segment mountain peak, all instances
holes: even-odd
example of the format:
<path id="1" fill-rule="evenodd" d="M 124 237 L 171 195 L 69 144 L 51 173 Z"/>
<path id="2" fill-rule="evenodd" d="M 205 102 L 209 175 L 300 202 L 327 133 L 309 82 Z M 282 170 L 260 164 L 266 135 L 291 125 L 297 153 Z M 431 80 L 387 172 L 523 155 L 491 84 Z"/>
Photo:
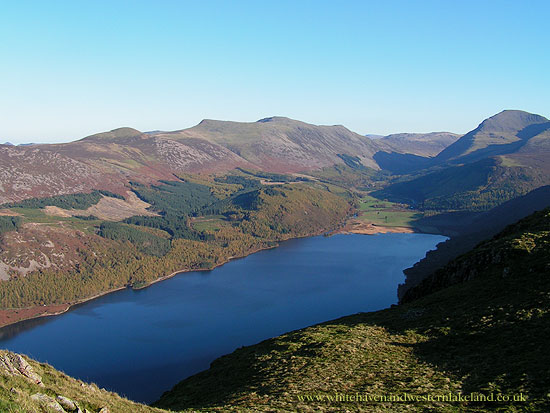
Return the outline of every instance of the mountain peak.
<path id="1" fill-rule="evenodd" d="M 516 132 L 521 130 L 530 125 L 535 124 L 548 122 L 548 119 L 542 116 L 519 110 L 505 110 L 483 121 L 478 128 L 479 130 L 499 132 Z"/>
<path id="2" fill-rule="evenodd" d="M 275 122 L 286 121 L 290 121 L 291 119 L 287 117 L 275 116 L 271 117 L 269 117 L 258 120 L 256 123 L 262 123 Z"/>
<path id="3" fill-rule="evenodd" d="M 138 137 L 142 135 L 141 131 L 128 127 L 123 127 L 115 129 L 108 132 L 104 132 L 88 136 L 83 139 L 104 140 L 112 140 L 128 138 Z"/>
<path id="4" fill-rule="evenodd" d="M 477 128 L 469 132 L 461 138 L 438 154 L 437 158 L 440 162 L 443 161 L 460 159 L 464 160 L 468 154 L 470 162 L 471 161 L 485 157 L 514 152 L 524 144 L 520 141 L 525 141 L 544 130 L 549 122 L 545 117 L 520 110 L 505 110 L 481 122 Z"/>

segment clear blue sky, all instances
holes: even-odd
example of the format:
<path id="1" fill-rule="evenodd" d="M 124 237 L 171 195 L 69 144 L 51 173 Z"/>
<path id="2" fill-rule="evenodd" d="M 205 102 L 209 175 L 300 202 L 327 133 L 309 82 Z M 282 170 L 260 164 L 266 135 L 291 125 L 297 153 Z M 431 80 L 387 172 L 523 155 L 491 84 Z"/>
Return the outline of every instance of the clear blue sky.
<path id="1" fill-rule="evenodd" d="M 469 131 L 485 118 L 504 109 L 522 109 L 550 117 L 550 58 L 549 1 L 265 1 L 91 1 L 10 1 L 0 0 L 0 141 L 25 142 L 65 141 L 126 125 L 142 130 L 171 130 L 190 127 L 204 118 L 250 121 L 277 114 L 318 124 L 342 124 L 359 133 L 425 132 L 434 130 Z"/>

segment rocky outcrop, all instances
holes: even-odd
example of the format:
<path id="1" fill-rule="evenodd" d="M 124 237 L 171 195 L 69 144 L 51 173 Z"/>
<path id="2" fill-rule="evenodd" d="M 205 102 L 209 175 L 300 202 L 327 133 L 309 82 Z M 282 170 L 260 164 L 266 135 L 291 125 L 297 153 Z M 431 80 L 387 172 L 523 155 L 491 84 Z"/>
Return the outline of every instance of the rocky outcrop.
<path id="1" fill-rule="evenodd" d="M 37 374 L 24 358 L 19 354 L 8 352 L 4 352 L 6 353 L 0 354 L 0 370 L 3 374 L 12 375 L 19 375 L 24 377 L 28 380 L 44 388 L 41 375 Z"/>
<path id="2" fill-rule="evenodd" d="M 74 411 L 78 409 L 78 407 L 74 401 L 66 397 L 59 395 L 58 395 L 56 399 L 57 402 L 66 410 L 70 411 Z"/>
<path id="3" fill-rule="evenodd" d="M 51 411 L 61 413 L 67 413 L 65 409 L 53 398 L 45 394 L 41 393 L 36 393 L 31 396 L 31 399 L 39 403 L 40 406 L 48 411 Z"/>

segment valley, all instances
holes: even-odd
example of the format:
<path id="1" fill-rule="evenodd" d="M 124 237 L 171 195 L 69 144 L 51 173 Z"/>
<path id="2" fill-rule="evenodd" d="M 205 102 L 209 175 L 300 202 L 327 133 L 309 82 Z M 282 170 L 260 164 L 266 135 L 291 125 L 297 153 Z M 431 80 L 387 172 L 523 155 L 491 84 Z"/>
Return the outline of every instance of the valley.
<path id="1" fill-rule="evenodd" d="M 550 206 L 549 121 L 541 116 L 519 111 L 504 111 L 486 120 L 463 136 L 446 132 L 423 134 L 396 134 L 374 140 L 339 126 L 319 126 L 277 116 L 247 123 L 206 120 L 192 128 L 168 132 L 142 132 L 126 127 L 63 144 L 18 146 L 0 145 L 0 322 L 4 332 L 57 322 L 43 316 L 65 313 L 59 320 L 70 319 L 83 308 L 130 294 L 147 293 L 162 285 L 176 285 L 174 275 L 187 271 L 190 280 L 223 265 L 214 274 L 239 263 L 234 259 L 285 245 L 290 240 L 326 234 L 328 243 L 341 237 L 366 237 L 381 245 L 383 237 L 410 240 L 436 236 L 437 242 L 416 251 L 414 260 L 391 268 L 406 275 L 391 286 L 397 307 L 306 327 L 345 314 L 381 309 L 395 303 L 389 299 L 378 307 L 358 306 L 264 333 L 210 354 L 210 361 L 243 345 L 249 345 L 296 328 L 304 329 L 244 348 L 213 362 L 210 369 L 186 379 L 157 401 L 158 408 L 209 410 L 267 409 L 296 410 L 309 406 L 324 407 L 312 400 L 304 404 L 305 395 L 328 393 L 334 379 L 345 391 L 425 394 L 431 387 L 450 392 L 471 390 L 525 393 L 541 405 L 542 384 L 524 383 L 518 378 L 525 370 L 519 358 L 509 371 L 494 359 L 495 373 L 489 367 L 476 369 L 468 359 L 460 367 L 448 359 L 439 343 L 448 343 L 447 335 L 464 342 L 467 326 L 474 326 L 481 344 L 487 344 L 485 356 L 491 359 L 494 348 L 480 319 L 502 317 L 498 311 L 481 303 L 488 293 L 498 309 L 513 301 L 510 329 L 539 322 L 521 315 L 533 293 L 516 288 L 522 281 L 521 266 L 506 263 L 509 255 L 532 270 L 526 276 L 544 292 L 546 214 L 537 212 Z M 168 386 L 209 366 L 203 361 L 194 369 L 174 373 Z M 372 266 L 387 255 L 398 254 L 393 246 L 370 258 Z M 317 376 L 328 361 L 334 365 L 329 382 Z M 198 393 L 218 388 L 225 389 L 214 399 L 204 400 Z M 359 370 L 353 368 L 335 352 L 338 348 L 351 355 Z M 544 373 L 528 360 L 530 374 L 540 378 Z M 2 397 L 13 401 L 28 397 L 7 392 Z M 123 412 L 131 406 L 113 396 L 113 400 Z M 471 405 L 441 404 L 436 406 L 452 410 Z M 477 378 L 468 379 L 460 370 L 476 371 Z M 226 383 L 223 372 L 240 371 Z M 36 368 L 55 375 L 49 366 L 35 364 Z M 513 298 L 501 284 L 517 289 Z M 85 369 L 72 373 L 85 380 Z M 467 357 L 460 348 L 451 347 L 461 357 Z M 291 367 L 282 371 L 276 366 L 282 363 Z M 473 308 L 464 312 L 466 302 Z"/>

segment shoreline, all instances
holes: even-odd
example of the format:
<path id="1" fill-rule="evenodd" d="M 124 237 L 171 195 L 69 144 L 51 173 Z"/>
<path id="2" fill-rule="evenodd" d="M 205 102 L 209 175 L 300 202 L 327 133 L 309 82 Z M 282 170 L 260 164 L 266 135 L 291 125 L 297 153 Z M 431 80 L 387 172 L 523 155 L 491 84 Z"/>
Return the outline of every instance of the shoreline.
<path id="1" fill-rule="evenodd" d="M 346 223 L 343 227 L 331 233 L 332 234 L 352 234 L 371 235 L 387 233 L 422 233 L 417 229 L 412 227 L 394 226 L 389 226 L 379 225 L 371 222 L 367 222 L 353 219 Z"/>
<path id="2" fill-rule="evenodd" d="M 179 274 L 198 271 L 211 271 L 233 260 L 243 258 L 261 251 L 277 248 L 281 242 L 293 239 L 306 238 L 321 235 L 319 234 L 311 234 L 309 235 L 294 237 L 277 241 L 277 245 L 253 249 L 239 256 L 231 256 L 221 262 L 210 268 L 188 269 L 182 269 L 153 280 L 142 286 L 134 288 L 129 286 L 124 286 L 105 291 L 70 303 L 56 304 L 15 309 L 0 310 L 0 329 L 26 321 L 40 318 L 60 315 L 66 313 L 73 307 L 115 292 L 130 288 L 137 291 L 147 288 L 154 284 L 171 278 Z"/>
<path id="3" fill-rule="evenodd" d="M 281 242 L 297 239 L 306 238 L 323 235 L 349 234 L 372 235 L 380 233 L 418 233 L 419 231 L 406 227 L 389 227 L 380 226 L 370 223 L 361 222 L 350 220 L 340 227 L 331 231 L 322 231 L 315 233 L 301 236 L 291 237 L 276 241 L 277 245 L 253 249 L 239 256 L 231 256 L 221 262 L 210 268 L 188 269 L 182 269 L 150 281 L 142 286 L 136 287 L 122 286 L 106 291 L 69 303 L 57 304 L 16 309 L 0 310 L 0 329 L 17 323 L 40 318 L 60 315 L 66 313 L 73 307 L 101 297 L 114 292 L 123 290 L 127 288 L 131 288 L 137 291 L 144 289 L 162 281 L 172 278 L 177 275 L 189 272 L 202 271 L 211 271 L 233 260 L 243 258 L 261 251 L 277 248 Z"/>

